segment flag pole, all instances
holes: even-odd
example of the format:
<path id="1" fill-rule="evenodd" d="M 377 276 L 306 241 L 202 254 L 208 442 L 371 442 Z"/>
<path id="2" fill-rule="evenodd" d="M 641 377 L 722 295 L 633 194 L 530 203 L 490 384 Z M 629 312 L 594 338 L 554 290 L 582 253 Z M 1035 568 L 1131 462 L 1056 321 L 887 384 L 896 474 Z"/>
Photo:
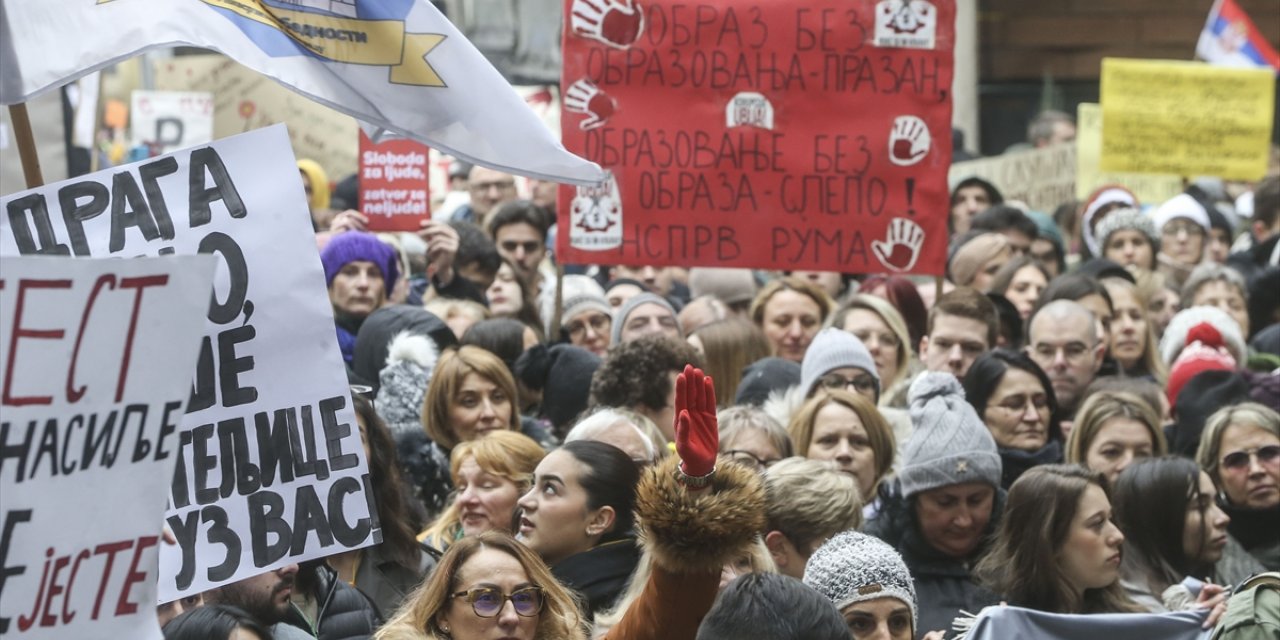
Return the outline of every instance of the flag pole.
<path id="1" fill-rule="evenodd" d="M 8 107 L 21 160 L 24 177 L 28 188 L 35 188 L 44 185 L 42 174 L 28 115 L 26 103 L 17 103 Z"/>
<path id="2" fill-rule="evenodd" d="M 556 343 L 559 339 L 563 308 L 563 282 L 565 271 L 563 264 L 557 262 L 556 269 L 556 288 L 554 298 L 553 316 L 550 325 L 550 332 L 546 339 L 548 345 Z"/>

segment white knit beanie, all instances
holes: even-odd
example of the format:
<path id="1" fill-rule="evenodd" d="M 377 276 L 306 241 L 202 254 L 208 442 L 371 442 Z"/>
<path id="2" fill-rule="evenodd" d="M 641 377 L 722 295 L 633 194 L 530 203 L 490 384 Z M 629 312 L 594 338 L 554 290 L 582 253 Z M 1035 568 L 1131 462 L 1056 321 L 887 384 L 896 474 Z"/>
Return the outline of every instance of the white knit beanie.
<path id="1" fill-rule="evenodd" d="M 878 397 L 880 389 L 880 379 L 873 359 L 868 350 L 861 340 L 851 333 L 834 327 L 828 327 L 817 334 L 808 348 L 802 361 L 801 386 L 806 396 L 813 391 L 813 387 L 822 376 L 836 369 L 852 367 L 865 370 L 876 380 Z"/>
<path id="2" fill-rule="evenodd" d="M 1231 351 L 1237 362 L 1245 362 L 1248 356 L 1248 350 L 1238 323 L 1230 315 L 1216 307 L 1206 306 L 1196 306 L 1181 310 L 1172 318 L 1159 343 L 1160 354 L 1167 367 L 1171 366 L 1186 345 L 1186 336 L 1192 327 L 1201 323 L 1209 323 L 1221 334 L 1227 348 Z"/>
<path id="3" fill-rule="evenodd" d="M 897 598 L 911 609 L 914 631 L 917 617 L 916 596 L 912 577 L 901 556 L 890 545 L 875 537 L 847 530 L 832 537 L 814 552 L 806 563 L 803 582 L 829 599 L 840 612 L 850 604 L 888 597 Z"/>
<path id="4" fill-rule="evenodd" d="M 988 429 L 965 398 L 963 389 L 958 380 L 950 372 L 923 372 L 909 388 L 910 415 L 914 431 L 905 449 L 903 466 L 897 474 L 905 497 L 936 488 L 973 482 L 984 482 L 998 488 L 1001 483 L 1002 466 L 996 444 Z"/>

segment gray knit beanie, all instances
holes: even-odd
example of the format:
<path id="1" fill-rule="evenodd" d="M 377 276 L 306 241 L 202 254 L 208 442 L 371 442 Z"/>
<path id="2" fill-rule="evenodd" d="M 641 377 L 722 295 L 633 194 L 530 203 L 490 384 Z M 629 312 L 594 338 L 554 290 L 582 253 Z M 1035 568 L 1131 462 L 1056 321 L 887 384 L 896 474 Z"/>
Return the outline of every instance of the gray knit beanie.
<path id="1" fill-rule="evenodd" d="M 673 319 L 677 318 L 678 314 L 672 304 L 664 298 L 652 293 L 645 292 L 634 296 L 626 301 L 614 314 L 611 332 L 611 345 L 617 345 L 621 343 L 621 333 L 627 318 L 638 306 L 648 303 L 658 304 L 669 310 Z M 683 339 L 683 332 L 679 329 L 678 320 L 676 326 Z"/>
<path id="2" fill-rule="evenodd" d="M 880 390 L 880 379 L 873 358 L 861 340 L 849 332 L 833 327 L 828 327 L 817 334 L 808 348 L 802 361 L 801 386 L 807 396 L 812 392 L 814 386 L 822 376 L 836 369 L 851 367 L 863 369 L 876 379 L 878 397 Z"/>
<path id="3" fill-rule="evenodd" d="M 804 583 L 832 601 L 836 608 L 841 611 L 850 604 L 888 597 L 897 598 L 911 609 L 914 631 L 917 617 L 916 596 L 912 577 L 902 558 L 895 549 L 878 538 L 853 531 L 847 531 L 836 534 L 815 551 L 806 563 L 803 578 Z"/>
<path id="4" fill-rule="evenodd" d="M 1096 227 L 1094 234 L 1098 241 L 1101 252 L 1105 252 L 1109 236 L 1113 233 L 1122 230 L 1132 230 L 1140 232 L 1148 238 L 1153 248 L 1153 256 L 1160 248 L 1161 236 L 1150 216 L 1131 208 L 1123 208 L 1109 213 Z"/>
<path id="5" fill-rule="evenodd" d="M 430 337 L 402 330 L 389 341 L 386 364 L 379 373 L 380 385 L 376 398 L 377 412 L 393 434 L 398 437 L 403 433 L 422 430 L 421 415 L 425 394 L 439 355 L 438 349 Z"/>
<path id="6" fill-rule="evenodd" d="M 563 291 L 561 319 L 561 326 L 567 325 L 576 316 L 589 310 L 597 310 L 607 315 L 612 315 L 612 309 L 605 296 L 602 287 L 593 279 L 587 276 L 570 274 L 562 277 Z M 549 335 L 554 314 L 555 294 L 555 286 L 543 288 L 539 298 L 540 311 L 544 324 L 544 331 Z M 558 339 L 558 335 L 552 338 Z"/>
<path id="7" fill-rule="evenodd" d="M 903 466 L 898 474 L 904 496 L 908 497 L 921 492 L 941 487 L 972 482 L 985 482 L 995 487 L 1000 487 L 1002 467 L 996 444 L 988 429 L 965 398 L 962 386 L 952 374 L 943 372 L 923 372 L 912 384 L 909 390 L 910 414 L 914 431 L 905 449 Z"/>

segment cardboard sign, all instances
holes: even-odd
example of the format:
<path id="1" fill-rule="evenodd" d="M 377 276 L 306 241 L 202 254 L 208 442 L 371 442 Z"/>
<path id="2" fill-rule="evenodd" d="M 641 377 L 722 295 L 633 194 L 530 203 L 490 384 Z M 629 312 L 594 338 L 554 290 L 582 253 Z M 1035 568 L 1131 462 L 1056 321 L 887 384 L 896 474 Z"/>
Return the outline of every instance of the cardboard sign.
<path id="1" fill-rule="evenodd" d="M 1119 184 L 1128 188 L 1139 198 L 1140 202 L 1157 204 L 1165 201 L 1183 192 L 1181 177 L 1176 175 L 1160 174 L 1105 172 L 1099 170 L 1102 144 L 1102 110 L 1100 105 L 1095 103 L 1080 103 L 1077 112 L 1076 156 L 1077 160 L 1076 183 L 1076 199 L 1086 199 L 1098 187 L 1108 184 Z"/>
<path id="2" fill-rule="evenodd" d="M 393 139 L 374 144 L 362 130 L 359 134 L 360 166 L 359 211 L 370 219 L 367 228 L 371 231 L 417 231 L 423 222 L 430 219 L 429 148 L 412 139 Z"/>
<path id="3" fill-rule="evenodd" d="M 311 158 L 322 165 L 332 182 L 336 182 L 358 171 L 356 134 L 359 128 L 355 119 L 300 95 L 222 55 L 202 55 L 170 58 L 155 61 L 156 88 L 179 91 L 205 91 L 214 95 L 214 138 L 222 138 L 279 123 L 286 123 L 291 144 L 298 158 Z"/>
<path id="4" fill-rule="evenodd" d="M 179 452 L 179 425 L 190 389 L 187 378 L 196 361 L 217 260 L 209 255 L 126 260 L 73 260 L 48 257 L 0 258 L 0 500 L 0 636 L 25 639 L 106 638 L 160 639 L 155 607 L 157 553 L 168 488 Z"/>
<path id="5" fill-rule="evenodd" d="M 161 254 L 216 254 L 219 265 L 191 387 L 191 402 L 183 419 L 167 520 L 179 543 L 161 550 L 160 599 L 165 601 L 257 574 L 285 564 L 376 543 L 380 540 L 362 448 L 301 182 L 283 125 L 276 126 L 0 199 L 0 256 L 38 253 L 101 257 L 126 257 Z"/>
<path id="6" fill-rule="evenodd" d="M 178 149 L 208 143 L 213 139 L 213 95 L 206 92 L 133 91 L 131 95 L 131 118 L 130 139 L 133 146 L 146 144 L 158 149 L 158 153 L 168 153 Z"/>
<path id="7" fill-rule="evenodd" d="M 1075 190 L 1076 148 L 1071 144 L 1060 144 L 1049 147 L 1008 153 L 998 156 L 957 163 L 951 166 L 949 175 L 952 184 L 969 177 L 979 177 L 994 183 L 1006 200 L 1017 200 L 1025 203 L 1033 210 L 1050 213 L 1059 205 L 1073 199 Z"/>
<path id="8" fill-rule="evenodd" d="M 1196 62 L 1107 58 L 1102 63 L 1101 94 L 1103 125 L 1101 168 L 1105 171 L 1172 174 L 1182 176 L 1212 176 L 1237 180 L 1257 180 L 1266 173 L 1274 111 L 1275 71 L 1268 69 L 1233 69 Z"/>
<path id="9" fill-rule="evenodd" d="M 727 0 L 630 2 L 565 0 L 562 136 L 566 147 L 612 171 L 611 180 L 599 187 L 561 187 L 557 254 L 566 263 L 707 266 L 942 274 L 945 262 L 954 31 L 955 4 L 952 0 L 812 1 L 745 5 Z"/>

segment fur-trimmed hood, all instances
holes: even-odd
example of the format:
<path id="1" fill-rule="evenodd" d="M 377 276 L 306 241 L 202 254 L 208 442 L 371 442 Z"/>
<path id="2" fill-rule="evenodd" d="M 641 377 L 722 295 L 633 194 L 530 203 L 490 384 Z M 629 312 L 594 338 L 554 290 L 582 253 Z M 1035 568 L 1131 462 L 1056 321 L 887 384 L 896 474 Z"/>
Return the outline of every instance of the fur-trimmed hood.
<path id="1" fill-rule="evenodd" d="M 759 476 L 753 471 L 726 458 L 719 458 L 710 491 L 695 494 L 687 491 L 678 480 L 678 456 L 669 456 L 665 461 L 646 471 L 637 490 L 636 506 L 642 543 L 657 564 L 674 573 L 720 572 L 724 564 L 746 553 L 765 523 L 765 494 Z"/>

